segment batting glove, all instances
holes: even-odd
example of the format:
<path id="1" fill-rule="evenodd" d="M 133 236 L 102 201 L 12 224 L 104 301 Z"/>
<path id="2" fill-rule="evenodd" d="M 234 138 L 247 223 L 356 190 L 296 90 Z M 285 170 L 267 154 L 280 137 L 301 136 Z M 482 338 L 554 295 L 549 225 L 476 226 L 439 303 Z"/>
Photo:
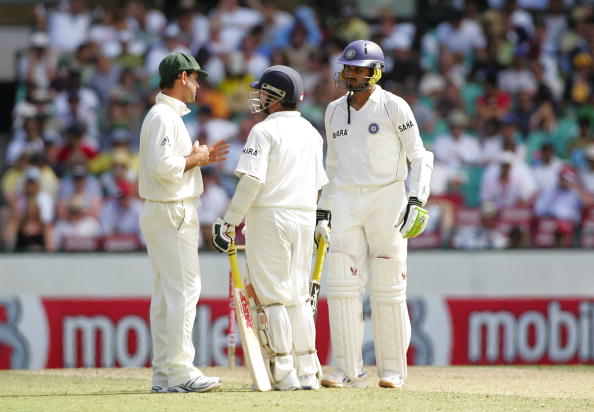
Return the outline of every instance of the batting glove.
<path id="1" fill-rule="evenodd" d="M 229 233 L 235 233 L 235 227 L 228 224 L 223 219 L 217 218 L 213 224 L 212 229 L 212 241 L 213 245 L 218 252 L 224 253 L 228 252 L 232 239 L 229 235 Z"/>
<path id="2" fill-rule="evenodd" d="M 316 212 L 316 226 L 314 234 L 314 239 L 316 246 L 318 245 L 320 236 L 323 238 L 327 245 L 331 244 L 330 243 L 330 230 L 331 212 L 328 210 L 318 209 Z"/>
<path id="3" fill-rule="evenodd" d="M 400 226 L 399 230 L 404 238 L 413 238 L 421 234 L 425 228 L 429 218 L 428 211 L 422 207 L 422 203 L 415 197 L 410 197 L 400 224 L 395 227 Z"/>

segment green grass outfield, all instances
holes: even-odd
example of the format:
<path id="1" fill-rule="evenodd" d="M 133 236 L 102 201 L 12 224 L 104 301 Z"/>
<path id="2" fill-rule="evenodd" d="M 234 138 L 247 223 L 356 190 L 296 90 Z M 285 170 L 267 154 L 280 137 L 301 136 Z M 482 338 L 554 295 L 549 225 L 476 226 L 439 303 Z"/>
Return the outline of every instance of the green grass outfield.
<path id="1" fill-rule="evenodd" d="M 273 392 L 263 393 L 251 392 L 249 375 L 245 369 L 209 368 L 202 369 L 206 374 L 221 376 L 224 386 L 219 390 L 207 393 L 171 394 L 149 394 L 150 369 L 65 369 L 30 371 L 0 371 L 0 412 L 19 411 L 173 411 L 177 412 L 260 411 L 301 411 L 305 412 L 372 411 L 594 411 L 594 366 L 532 366 L 524 367 L 506 366 L 502 367 L 409 367 L 409 376 L 404 390 L 383 389 L 378 387 L 374 368 L 368 367 L 370 387 L 363 389 L 323 389 L 315 391 Z"/>

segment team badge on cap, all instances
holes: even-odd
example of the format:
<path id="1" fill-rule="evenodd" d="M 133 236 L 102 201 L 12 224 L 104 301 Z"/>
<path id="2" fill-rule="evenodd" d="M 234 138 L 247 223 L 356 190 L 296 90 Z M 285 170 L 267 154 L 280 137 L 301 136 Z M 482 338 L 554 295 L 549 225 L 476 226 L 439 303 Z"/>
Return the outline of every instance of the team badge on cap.
<path id="1" fill-rule="evenodd" d="M 345 53 L 345 56 L 347 59 L 351 59 L 355 57 L 356 52 L 354 48 L 350 48 L 352 49 L 348 49 Z"/>
<path id="2" fill-rule="evenodd" d="M 376 123 L 371 123 L 368 128 L 368 131 L 372 134 L 376 134 L 379 130 L 379 125 Z"/>

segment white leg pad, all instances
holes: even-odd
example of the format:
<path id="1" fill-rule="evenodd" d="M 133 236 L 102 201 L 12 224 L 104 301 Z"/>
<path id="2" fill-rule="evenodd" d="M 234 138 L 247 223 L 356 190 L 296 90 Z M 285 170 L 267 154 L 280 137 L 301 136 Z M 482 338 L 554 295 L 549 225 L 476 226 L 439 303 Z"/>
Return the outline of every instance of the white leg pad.
<path id="1" fill-rule="evenodd" d="M 296 306 L 291 306 L 287 307 L 288 314 L 291 322 L 293 342 L 293 347 L 295 359 L 295 365 L 298 376 L 314 374 L 321 378 L 322 372 L 316 351 L 315 343 L 316 333 L 312 307 L 308 301 L 303 304 Z"/>
<path id="2" fill-rule="evenodd" d="M 330 322 L 332 346 L 335 366 L 343 371 L 348 378 L 356 379 L 363 369 L 362 353 L 362 346 L 364 330 L 364 323 L 361 298 L 361 277 L 356 269 L 350 256 L 339 252 L 330 252 L 326 257 L 328 267 L 327 284 L 327 293 Z"/>
<path id="3" fill-rule="evenodd" d="M 264 351 L 268 356 L 270 374 L 273 381 L 278 382 L 282 380 L 292 373 L 295 374 L 295 369 L 293 364 L 292 347 L 292 335 L 290 319 L 287 312 L 287 308 L 284 305 L 278 304 L 258 308 L 257 321 L 259 339 Z"/>
<path id="4" fill-rule="evenodd" d="M 411 335 L 411 326 L 406 301 L 406 289 L 405 266 L 401 261 L 394 259 L 388 259 L 374 258 L 371 263 L 371 285 L 370 296 L 376 361 L 379 376 L 386 371 L 393 371 L 406 380 L 407 374 L 407 363 L 406 354 L 409 346 Z"/>

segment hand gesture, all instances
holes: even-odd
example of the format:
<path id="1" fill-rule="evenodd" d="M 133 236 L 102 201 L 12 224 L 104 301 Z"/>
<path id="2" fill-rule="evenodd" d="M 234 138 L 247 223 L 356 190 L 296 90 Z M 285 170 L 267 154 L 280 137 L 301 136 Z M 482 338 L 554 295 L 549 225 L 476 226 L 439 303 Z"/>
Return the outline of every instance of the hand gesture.
<path id="1" fill-rule="evenodd" d="M 225 139 L 221 139 L 208 147 L 209 155 L 209 160 L 207 164 L 208 165 L 226 160 L 226 154 L 228 154 L 230 145 L 226 141 Z"/>

